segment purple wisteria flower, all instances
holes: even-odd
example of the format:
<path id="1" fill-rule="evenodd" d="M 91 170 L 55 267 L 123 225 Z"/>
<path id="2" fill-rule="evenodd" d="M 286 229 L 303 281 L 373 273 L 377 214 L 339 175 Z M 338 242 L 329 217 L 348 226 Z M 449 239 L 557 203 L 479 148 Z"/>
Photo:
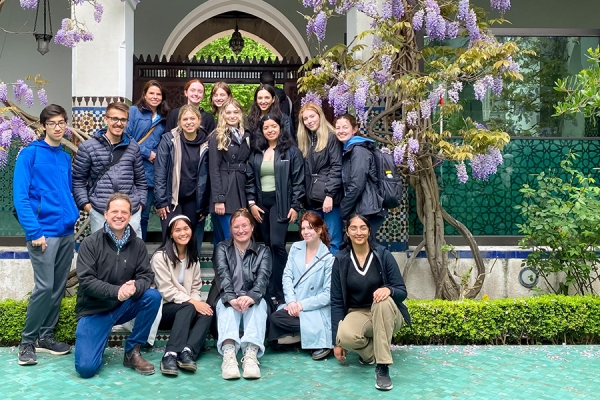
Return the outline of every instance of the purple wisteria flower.
<path id="1" fill-rule="evenodd" d="M 365 125 L 367 121 L 367 114 L 366 105 L 368 97 L 369 87 L 369 82 L 365 79 L 361 79 L 359 85 L 354 94 L 354 104 L 356 115 L 361 125 Z"/>
<path id="2" fill-rule="evenodd" d="M 344 0 L 335 8 L 335 12 L 341 15 L 346 13 L 353 7 L 354 7 L 355 0 Z"/>
<path id="3" fill-rule="evenodd" d="M 417 31 L 421 30 L 423 25 L 425 10 L 421 9 L 414 14 L 413 19 L 413 29 Z"/>
<path id="4" fill-rule="evenodd" d="M 471 161 L 471 167 L 474 180 L 475 179 L 483 181 L 488 181 L 491 175 L 496 174 L 498 166 L 503 163 L 503 158 L 498 148 L 494 147 L 490 147 L 485 154 L 477 154 Z"/>
<path id="5" fill-rule="evenodd" d="M 496 96 L 500 96 L 502 92 L 503 88 L 503 81 L 501 77 L 494 77 L 491 86 L 492 93 L 496 95 Z"/>
<path id="6" fill-rule="evenodd" d="M 426 119 L 430 117 L 431 115 L 432 110 L 431 105 L 428 99 L 427 99 L 425 100 L 424 100 L 419 103 L 421 112 L 421 118 Z"/>
<path id="7" fill-rule="evenodd" d="M 415 167 L 416 159 L 414 155 L 409 153 L 407 157 L 407 165 L 409 169 L 410 172 L 414 172 L 415 171 Z"/>
<path id="8" fill-rule="evenodd" d="M 508 56 L 507 59 L 508 63 L 509 61 L 509 66 L 507 67 L 504 66 L 500 68 L 500 71 L 503 72 L 518 72 L 520 71 L 520 67 L 519 64 L 514 61 L 511 56 Z"/>
<path id="9" fill-rule="evenodd" d="M 459 32 L 459 23 L 458 21 L 454 21 L 452 22 L 448 22 L 446 26 L 447 27 L 446 36 L 451 39 L 454 39 L 458 36 Z"/>
<path id="10" fill-rule="evenodd" d="M 469 11 L 469 0 L 460 0 L 458 7 L 458 11 L 457 16 L 458 20 L 462 21 L 466 21 Z"/>
<path id="11" fill-rule="evenodd" d="M 2 169 L 6 167 L 8 162 L 8 152 L 0 150 L 0 169 Z"/>
<path id="12" fill-rule="evenodd" d="M 321 0 L 303 0 L 302 3 L 304 7 L 309 8 L 313 8 L 320 4 L 321 4 Z"/>
<path id="13" fill-rule="evenodd" d="M 72 139 L 73 135 L 73 133 L 68 125 L 65 130 L 64 136 L 69 139 Z"/>
<path id="14" fill-rule="evenodd" d="M 13 85 L 13 92 L 15 99 L 17 102 L 21 102 L 26 94 L 28 89 L 29 89 L 28 85 L 22 80 L 17 80 L 16 84 Z"/>
<path id="15" fill-rule="evenodd" d="M 329 104 L 333 107 L 335 116 L 343 114 L 347 112 L 348 105 L 353 104 L 352 94 L 350 90 L 350 85 L 345 81 L 332 87 L 329 92 L 328 98 Z"/>
<path id="16" fill-rule="evenodd" d="M 447 29 L 446 25 L 446 21 L 441 15 L 439 6 L 436 1 L 432 0 L 426 0 L 424 5 L 426 13 L 425 17 L 425 21 L 426 35 L 430 38 L 436 40 L 444 40 L 446 36 Z"/>
<path id="17" fill-rule="evenodd" d="M 466 170 L 466 166 L 464 162 L 459 162 L 461 163 L 455 164 L 457 176 L 458 181 L 462 184 L 466 183 L 468 180 L 468 175 Z"/>
<path id="18" fill-rule="evenodd" d="M 381 57 L 381 61 L 382 73 L 386 75 L 389 75 L 392 65 L 392 56 L 387 54 L 386 54 L 382 56 Z"/>
<path id="19" fill-rule="evenodd" d="M 318 42 L 322 42 L 325 38 L 326 31 L 327 19 L 326 15 L 324 11 L 320 11 L 316 16 L 314 22 L 314 32 L 317 37 Z"/>
<path id="20" fill-rule="evenodd" d="M 404 4 L 402 0 L 391 0 L 392 8 L 392 13 L 395 18 L 400 19 L 404 16 L 405 11 L 404 6 Z"/>
<path id="21" fill-rule="evenodd" d="M 319 106 L 320 108 L 322 105 L 322 100 L 318 93 L 317 93 L 313 91 L 308 91 L 304 96 L 301 101 L 301 106 L 303 106 L 308 103 L 313 103 Z"/>
<path id="22" fill-rule="evenodd" d="M 480 39 L 481 38 L 481 34 L 478 26 L 477 25 L 477 19 L 475 11 L 471 9 L 468 14 L 465 23 L 470 36 L 471 41 L 476 41 Z"/>
<path id="23" fill-rule="evenodd" d="M 402 165 L 403 163 L 406 152 L 406 144 L 402 144 L 404 145 L 397 146 L 395 147 L 394 152 L 394 163 L 398 166 Z"/>
<path id="24" fill-rule="evenodd" d="M 510 0 L 491 0 L 490 3 L 492 9 L 496 9 L 503 13 L 509 9 L 510 9 L 511 5 Z"/>
<path id="25" fill-rule="evenodd" d="M 448 90 L 448 96 L 451 102 L 456 103 L 458 103 L 459 99 L 459 93 L 462 91 L 463 87 L 463 83 L 461 82 L 452 82 L 451 87 L 452 88 Z"/>
<path id="26" fill-rule="evenodd" d="M 25 145 L 27 145 L 36 139 L 36 136 L 32 129 L 30 129 L 22 119 L 16 116 L 11 119 L 12 131 L 12 136 L 19 139 Z"/>
<path id="27" fill-rule="evenodd" d="M 24 96 L 25 103 L 28 108 L 31 108 L 34 104 L 34 97 L 33 90 L 30 88 L 28 88 Z"/>
<path id="28" fill-rule="evenodd" d="M 0 81 L 0 102 L 4 102 L 7 101 L 7 86 L 5 83 L 1 83 Z"/>
<path id="29" fill-rule="evenodd" d="M 102 19 L 103 11 L 104 11 L 103 8 L 102 4 L 101 4 L 96 1 L 94 4 L 94 20 L 98 23 L 100 23 Z"/>
<path id="30" fill-rule="evenodd" d="M 441 99 L 445 96 L 446 91 L 443 85 L 439 85 L 438 87 L 431 92 L 428 98 L 431 110 L 435 110 L 440 103 Z"/>
<path id="31" fill-rule="evenodd" d="M 486 126 L 485 125 L 478 122 L 475 122 L 474 125 L 476 129 L 484 130 L 488 130 Z"/>
<path id="32" fill-rule="evenodd" d="M 405 129 L 405 124 L 400 121 L 395 120 L 397 121 L 393 121 L 391 125 L 393 134 L 393 139 L 398 142 L 402 141 Z"/>
<path id="33" fill-rule="evenodd" d="M 47 95 L 45 89 L 42 88 L 37 91 L 37 95 L 40 102 L 44 106 L 48 104 L 48 100 Z"/>
<path id="34" fill-rule="evenodd" d="M 408 148 L 409 152 L 413 154 L 417 154 L 419 151 L 420 145 L 418 140 L 414 138 L 409 138 L 408 141 Z"/>
<path id="35" fill-rule="evenodd" d="M 357 3 L 356 6 L 357 10 L 372 18 L 377 18 L 379 14 L 378 13 L 378 5 L 376 1 L 374 0 L 364 0 L 362 1 Z"/>
<path id="36" fill-rule="evenodd" d="M 384 0 L 382 4 L 381 15 L 382 19 L 391 19 L 393 15 L 393 8 L 391 0 Z"/>
<path id="37" fill-rule="evenodd" d="M 38 0 L 20 0 L 20 6 L 24 9 L 33 9 L 37 8 Z"/>
<path id="38" fill-rule="evenodd" d="M 406 115 L 406 122 L 408 126 L 416 126 L 418 121 L 418 113 L 415 111 L 408 111 Z"/>
<path id="39" fill-rule="evenodd" d="M 486 97 L 485 96 L 488 88 L 491 88 L 494 82 L 494 78 L 490 75 L 487 75 L 481 79 L 476 81 L 473 87 L 474 89 L 475 95 L 476 100 L 481 100 Z"/>
<path id="40" fill-rule="evenodd" d="M 311 36 L 311 35 L 314 31 L 314 19 L 311 19 L 307 21 L 306 32 L 307 37 Z"/>

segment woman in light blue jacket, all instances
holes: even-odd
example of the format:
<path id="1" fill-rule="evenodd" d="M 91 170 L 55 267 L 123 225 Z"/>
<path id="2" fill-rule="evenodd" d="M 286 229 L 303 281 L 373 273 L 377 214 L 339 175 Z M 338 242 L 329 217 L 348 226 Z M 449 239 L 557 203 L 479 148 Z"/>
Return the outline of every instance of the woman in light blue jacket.
<path id="1" fill-rule="evenodd" d="M 300 334 L 301 348 L 313 350 L 312 355 L 313 360 L 319 360 L 328 356 L 331 351 L 331 325 L 330 292 L 331 275 L 334 258 L 329 251 L 330 240 L 324 220 L 317 214 L 313 212 L 307 212 L 302 217 L 300 221 L 301 234 L 304 240 L 293 244 L 291 248 L 283 275 L 283 287 L 286 304 L 270 316 L 269 341 L 279 341 L 279 343 L 290 343 L 289 337 Z"/>

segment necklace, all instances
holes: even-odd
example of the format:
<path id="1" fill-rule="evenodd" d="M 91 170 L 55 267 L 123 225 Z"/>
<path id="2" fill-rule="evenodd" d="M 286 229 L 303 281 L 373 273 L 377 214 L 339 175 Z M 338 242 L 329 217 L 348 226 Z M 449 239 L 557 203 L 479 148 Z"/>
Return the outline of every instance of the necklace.
<path id="1" fill-rule="evenodd" d="M 243 258 L 245 253 L 245 248 L 244 250 L 240 249 L 236 244 L 235 247 L 237 250 L 240 256 Z"/>

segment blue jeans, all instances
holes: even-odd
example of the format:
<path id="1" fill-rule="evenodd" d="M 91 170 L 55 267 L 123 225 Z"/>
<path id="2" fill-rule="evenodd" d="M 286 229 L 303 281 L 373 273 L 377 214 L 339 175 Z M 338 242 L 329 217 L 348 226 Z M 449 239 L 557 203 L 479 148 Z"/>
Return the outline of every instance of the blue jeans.
<path id="1" fill-rule="evenodd" d="M 148 187 L 147 193 L 147 197 L 146 206 L 142 211 L 140 225 L 141 225 L 142 237 L 143 240 L 146 241 L 148 226 L 149 219 L 152 206 L 154 202 L 154 194 L 153 187 Z"/>
<path id="2" fill-rule="evenodd" d="M 213 242 L 215 246 L 219 243 L 231 237 L 230 226 L 231 214 L 219 215 L 213 212 L 211 215 L 211 219 L 213 227 Z"/>
<path id="3" fill-rule="evenodd" d="M 136 299 L 129 299 L 123 302 L 114 311 L 81 317 L 78 322 L 76 330 L 76 339 L 74 355 L 75 359 L 75 368 L 82 378 L 91 378 L 100 369 L 104 350 L 107 344 L 109 334 L 113 326 L 125 323 L 135 318 L 136 319 L 133 330 L 126 340 L 125 351 L 129 352 L 137 345 L 146 343 L 152 325 L 155 319 L 162 300 L 160 293 L 155 289 L 147 289 L 142 296 Z"/>
<path id="4" fill-rule="evenodd" d="M 342 244 L 343 232 L 343 222 L 341 218 L 339 206 L 333 206 L 331 211 L 329 213 L 325 213 L 321 210 L 309 210 L 316 213 L 322 217 L 327 227 L 328 232 L 331 239 L 330 253 L 335 254 L 340 250 Z"/>
<path id="5" fill-rule="evenodd" d="M 266 331 L 267 315 L 267 306 L 266 301 L 262 300 L 257 304 L 250 307 L 243 313 L 236 310 L 232 307 L 226 307 L 219 298 L 216 308 L 217 314 L 218 338 L 217 348 L 220 354 L 223 354 L 222 347 L 223 342 L 229 339 L 235 341 L 236 354 L 241 347 L 243 353 L 248 343 L 256 345 L 259 349 L 256 357 L 261 357 L 264 353 L 265 348 L 264 343 Z M 240 323 L 243 319 L 243 329 L 244 335 L 240 338 L 239 334 L 240 330 Z"/>

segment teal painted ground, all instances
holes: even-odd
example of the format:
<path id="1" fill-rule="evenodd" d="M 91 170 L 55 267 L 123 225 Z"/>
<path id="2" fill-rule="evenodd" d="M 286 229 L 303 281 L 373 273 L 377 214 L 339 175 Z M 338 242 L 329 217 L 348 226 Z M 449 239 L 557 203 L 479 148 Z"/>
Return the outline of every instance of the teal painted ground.
<path id="1" fill-rule="evenodd" d="M 319 362 L 312 361 L 308 354 L 297 350 L 280 353 L 268 351 L 261 360 L 262 379 L 253 381 L 243 380 L 225 381 L 220 378 L 221 359 L 215 349 L 211 348 L 199 358 L 198 371 L 194 374 L 182 373 L 176 378 L 163 377 L 160 373 L 146 377 L 122 367 L 122 349 L 108 349 L 105 353 L 105 363 L 98 376 L 87 380 L 80 379 L 73 369 L 73 354 L 61 357 L 40 354 L 38 366 L 21 367 L 16 364 L 16 348 L 0 348 L 0 393 L 2 399 L 225 399 L 369 399 L 374 398 L 409 399 L 600 399 L 600 346 L 411 346 L 394 349 L 394 364 L 391 373 L 395 388 L 390 392 L 379 392 L 374 387 L 374 367 L 359 365 L 357 354 L 349 354 L 347 366 L 340 366 L 334 358 Z M 157 367 L 162 355 L 160 348 L 145 354 Z"/>

